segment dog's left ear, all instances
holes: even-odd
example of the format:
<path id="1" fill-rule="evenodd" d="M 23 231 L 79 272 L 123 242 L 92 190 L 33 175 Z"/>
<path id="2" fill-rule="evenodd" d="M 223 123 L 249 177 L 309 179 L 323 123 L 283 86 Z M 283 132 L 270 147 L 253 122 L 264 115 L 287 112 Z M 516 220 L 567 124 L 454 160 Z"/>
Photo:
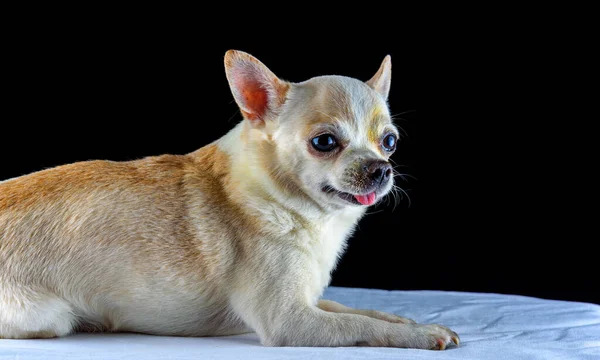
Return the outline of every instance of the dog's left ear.
<path id="1" fill-rule="evenodd" d="M 281 80 L 262 63 L 258 59 L 242 51 L 230 50 L 225 53 L 225 64 L 226 74 L 233 96 L 243 115 L 254 126 L 260 128 L 264 126 L 266 121 L 275 117 L 285 101 L 287 92 L 290 86 L 287 82 Z"/>
<path id="2" fill-rule="evenodd" d="M 369 86 L 379 93 L 383 98 L 387 100 L 389 94 L 391 83 L 391 56 L 387 55 L 384 59 L 378 71 L 371 79 L 366 82 Z"/>

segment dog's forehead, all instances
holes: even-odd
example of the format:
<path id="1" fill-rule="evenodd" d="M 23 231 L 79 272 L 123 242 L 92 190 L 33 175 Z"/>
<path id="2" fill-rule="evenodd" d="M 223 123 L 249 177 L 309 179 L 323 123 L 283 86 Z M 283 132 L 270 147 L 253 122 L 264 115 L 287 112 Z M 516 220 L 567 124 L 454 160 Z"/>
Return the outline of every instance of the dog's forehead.
<path id="1" fill-rule="evenodd" d="M 368 140 L 376 143 L 380 133 L 391 121 L 387 104 L 385 100 L 365 83 L 357 79 L 340 76 L 321 76 L 309 80 L 303 83 L 298 84 L 298 96 L 294 96 L 295 103 L 293 107 L 300 110 L 305 121 L 305 132 L 310 134 L 317 125 L 330 124 L 341 131 L 348 138 L 354 139 L 361 143 Z"/>
<path id="2" fill-rule="evenodd" d="M 379 95 L 365 83 L 359 80 L 352 78 L 340 76 L 323 76 L 308 80 L 315 88 L 316 92 L 313 101 L 318 102 L 314 105 L 321 111 L 328 111 L 328 115 L 335 117 L 338 121 L 355 123 L 359 126 L 364 126 L 363 122 L 368 121 L 375 117 L 389 117 L 386 103 Z"/>

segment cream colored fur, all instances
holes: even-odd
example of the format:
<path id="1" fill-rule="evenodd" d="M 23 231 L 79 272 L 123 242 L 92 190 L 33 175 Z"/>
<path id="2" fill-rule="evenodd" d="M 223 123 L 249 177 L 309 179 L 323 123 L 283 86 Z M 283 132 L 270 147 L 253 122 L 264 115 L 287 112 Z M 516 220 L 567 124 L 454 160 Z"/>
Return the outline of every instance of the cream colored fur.
<path id="1" fill-rule="evenodd" d="M 320 76 L 298 84 L 281 80 L 255 58 L 243 52 L 229 51 L 225 57 L 226 75 L 244 119 L 223 137 L 191 154 L 178 156 L 168 155 L 127 162 L 91 161 L 57 167 L 0 183 L 0 338 L 42 338 L 68 335 L 76 331 L 129 331 L 161 335 L 200 336 L 227 335 L 255 331 L 266 346 L 385 346 L 443 350 L 451 342 L 458 344 L 458 335 L 441 325 L 421 325 L 395 315 L 371 310 L 352 309 L 320 297 L 351 233 L 368 206 L 353 204 L 323 189 L 323 184 L 354 195 L 365 191 L 364 164 L 371 160 L 385 165 L 391 153 L 381 149 L 381 139 L 386 133 L 398 134 L 390 119 L 387 101 L 391 78 L 391 62 L 388 56 L 375 76 L 367 82 L 340 76 Z M 334 133 L 343 145 L 334 155 L 316 152 L 310 145 L 311 138 L 325 132 Z M 386 196 L 394 183 L 392 179 L 376 189 L 377 202 Z"/>

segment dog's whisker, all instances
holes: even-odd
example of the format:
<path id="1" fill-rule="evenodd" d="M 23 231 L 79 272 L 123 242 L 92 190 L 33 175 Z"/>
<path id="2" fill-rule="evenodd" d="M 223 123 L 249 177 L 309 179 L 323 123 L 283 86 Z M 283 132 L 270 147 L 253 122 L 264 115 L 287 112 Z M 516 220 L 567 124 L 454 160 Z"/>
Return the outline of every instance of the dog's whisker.
<path id="1" fill-rule="evenodd" d="M 398 177 L 404 181 L 408 181 L 406 178 L 408 177 L 413 179 L 414 180 L 418 180 L 415 176 L 408 174 L 396 172 L 394 169 L 393 173 L 394 177 Z"/>
<path id="2" fill-rule="evenodd" d="M 391 190 L 390 193 L 386 194 L 385 198 L 386 204 L 386 206 L 390 206 L 391 196 Z"/>
<path id="3" fill-rule="evenodd" d="M 412 203 L 410 197 L 406 191 L 399 186 L 395 185 L 393 185 L 393 190 L 395 191 L 399 191 L 400 193 L 401 199 L 403 199 L 405 195 L 408 201 L 408 207 L 410 207 Z"/>
<path id="4" fill-rule="evenodd" d="M 404 134 L 404 137 L 408 137 L 408 134 L 401 126 L 397 125 L 396 126 L 400 133 L 400 137 L 401 139 Z"/>
<path id="5" fill-rule="evenodd" d="M 229 123 L 237 116 L 239 115 L 237 114 L 240 114 L 239 108 L 228 120 L 227 122 Z"/>
<path id="6" fill-rule="evenodd" d="M 385 211 L 383 210 L 379 210 L 371 212 L 366 212 L 365 215 L 371 215 L 379 213 Z"/>
<path id="7" fill-rule="evenodd" d="M 397 202 L 395 192 L 393 188 L 387 196 L 386 196 L 388 200 L 388 205 L 391 200 L 393 197 L 394 205 L 391 211 L 394 211 L 396 207 Z"/>
<path id="8" fill-rule="evenodd" d="M 410 110 L 399 113 L 395 113 L 390 115 L 391 120 L 392 120 L 395 124 L 397 120 L 408 121 L 410 120 L 400 116 L 411 113 L 416 112 L 416 110 Z"/>
<path id="9" fill-rule="evenodd" d="M 416 112 L 418 110 L 414 109 L 413 110 L 409 110 L 397 113 L 393 113 L 391 116 L 392 118 L 396 118 L 395 117 L 410 113 Z"/>
<path id="10" fill-rule="evenodd" d="M 399 194 L 399 187 L 395 187 L 397 188 L 394 188 L 394 195 L 395 203 L 394 210 L 400 204 L 404 197 L 403 196 L 400 192 Z M 409 204 L 410 206 L 410 201 Z"/>

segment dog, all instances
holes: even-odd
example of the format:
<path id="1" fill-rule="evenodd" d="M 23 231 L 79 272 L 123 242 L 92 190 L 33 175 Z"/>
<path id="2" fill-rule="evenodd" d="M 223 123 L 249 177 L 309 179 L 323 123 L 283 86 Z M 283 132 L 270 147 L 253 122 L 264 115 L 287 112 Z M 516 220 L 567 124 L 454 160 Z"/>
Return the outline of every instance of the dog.
<path id="1" fill-rule="evenodd" d="M 190 154 L 153 156 L 125 162 L 85 161 L 39 171 L 0 183 L 0 339 L 57 338 L 77 332 L 129 332 L 188 337 L 219 336 L 256 332 L 263 346 L 299 346 L 322 347 L 363 346 L 440 349 L 459 342 L 458 334 L 439 324 L 420 324 L 399 316 L 372 310 L 353 309 L 321 297 L 349 236 L 368 208 L 387 196 L 394 184 L 393 171 L 389 159 L 396 147 L 399 132 L 391 120 L 388 99 L 391 81 L 391 56 L 386 56 L 376 74 L 367 81 L 336 75 L 320 76 L 296 83 L 280 79 L 258 59 L 242 51 L 230 50 L 224 55 L 225 75 L 243 119 L 220 138 Z"/>

